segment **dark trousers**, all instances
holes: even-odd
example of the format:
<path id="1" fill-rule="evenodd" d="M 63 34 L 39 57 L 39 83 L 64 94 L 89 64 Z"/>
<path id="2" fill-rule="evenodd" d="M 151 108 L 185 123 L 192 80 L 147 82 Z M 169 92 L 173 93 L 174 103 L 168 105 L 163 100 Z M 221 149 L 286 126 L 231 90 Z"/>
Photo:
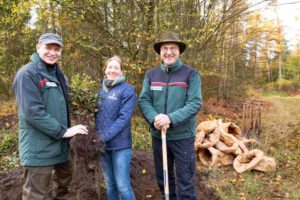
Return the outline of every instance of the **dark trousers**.
<path id="1" fill-rule="evenodd" d="M 39 167 L 24 167 L 24 182 L 22 194 L 22 200 L 46 200 L 50 199 L 61 200 L 65 200 L 69 199 L 69 195 L 68 188 L 70 184 L 72 176 L 72 170 L 71 165 L 68 161 L 68 163 L 59 164 L 51 166 Z M 53 179 L 53 187 L 51 185 Z"/>
<path id="2" fill-rule="evenodd" d="M 188 139 L 176 140 L 171 141 L 167 141 L 168 172 L 169 184 L 170 200 L 196 200 L 196 195 L 194 186 L 195 166 L 194 140 L 193 137 Z M 162 199 L 164 199 L 164 179 L 163 172 L 162 149 L 162 144 L 161 139 L 152 137 L 152 144 L 154 160 L 156 177 L 162 196 Z"/>

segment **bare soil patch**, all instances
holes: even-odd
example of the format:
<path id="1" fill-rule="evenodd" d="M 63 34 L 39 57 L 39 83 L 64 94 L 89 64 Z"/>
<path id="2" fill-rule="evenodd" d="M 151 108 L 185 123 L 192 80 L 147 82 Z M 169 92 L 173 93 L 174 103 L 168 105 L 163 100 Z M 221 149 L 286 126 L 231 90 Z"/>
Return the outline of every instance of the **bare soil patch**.
<path id="1" fill-rule="evenodd" d="M 74 168 L 74 172 L 72 186 L 70 189 L 73 195 L 73 199 L 87 199 L 91 200 L 95 199 L 106 199 L 105 194 L 105 185 L 100 168 L 99 169 L 98 156 L 103 144 L 98 143 L 95 134 L 89 134 L 88 140 L 81 137 L 72 138 L 70 155 Z M 160 199 L 160 193 L 156 181 L 154 170 L 152 152 L 150 151 L 140 150 L 134 149 L 131 170 L 131 176 L 132 186 L 137 199 L 142 200 L 146 200 L 151 199 L 156 200 Z M 234 121 L 240 120 L 242 105 L 240 100 L 227 100 L 217 101 L 217 99 L 211 99 L 204 102 L 203 108 L 199 116 L 199 121 L 208 119 L 210 115 L 217 116 Z M 0 173 L 0 200 L 20 200 L 23 181 L 23 168 L 18 168 L 10 171 Z M 209 200 L 220 199 L 220 198 L 215 189 L 207 186 L 205 183 L 209 178 L 209 171 L 205 170 L 197 171 L 195 181 L 197 193 L 197 199 Z M 13 124 L 17 123 L 17 119 L 16 115 L 11 115 L 0 119 L 0 125 L 9 127 Z"/>
<path id="2" fill-rule="evenodd" d="M 131 176 L 132 185 L 137 199 L 142 200 L 146 200 L 150 199 L 155 200 L 160 200 L 160 193 L 156 183 L 155 175 L 154 170 L 152 153 L 148 151 L 134 150 L 133 161 L 132 159 Z M 21 195 L 23 180 L 23 169 L 19 168 L 13 170 L 8 173 L 0 173 L 0 200 L 21 200 Z M 86 177 L 82 177 L 82 174 L 75 175 L 72 187 L 73 199 L 87 199 L 89 200 L 106 199 L 105 194 L 103 178 L 99 179 L 101 183 L 99 196 L 94 188 L 90 183 L 95 179 L 94 172 L 90 171 Z M 197 195 L 198 199 L 216 200 L 220 199 L 220 198 L 214 189 L 206 186 L 204 182 L 208 177 L 208 173 L 202 172 L 197 172 L 196 177 L 196 183 Z M 75 184 L 75 180 L 80 177 L 82 178 L 79 186 Z M 87 185 L 91 187 L 80 187 L 80 185 L 81 185 Z"/>

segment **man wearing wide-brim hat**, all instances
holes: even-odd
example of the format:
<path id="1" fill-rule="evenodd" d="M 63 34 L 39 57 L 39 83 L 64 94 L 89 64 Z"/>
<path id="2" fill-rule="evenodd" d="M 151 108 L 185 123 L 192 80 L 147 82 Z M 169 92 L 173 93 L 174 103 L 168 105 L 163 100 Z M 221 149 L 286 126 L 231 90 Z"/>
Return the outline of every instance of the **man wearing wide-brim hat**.
<path id="1" fill-rule="evenodd" d="M 202 105 L 201 84 L 201 79 L 197 70 L 183 63 L 179 56 L 186 50 L 186 44 L 180 40 L 177 34 L 172 32 L 165 32 L 158 42 L 154 44 L 154 49 L 160 56 L 161 60 L 161 64 L 147 71 L 145 77 L 142 90 L 139 99 L 139 106 L 142 113 L 150 127 L 150 131 L 152 135 L 152 144 L 156 176 L 159 187 L 163 198 L 164 198 L 164 181 L 163 168 L 162 153 L 161 130 L 167 130 L 167 144 L 168 170 L 170 194 L 170 199 L 196 199 L 194 184 L 195 165 L 194 142 L 196 123 L 196 116 Z"/>

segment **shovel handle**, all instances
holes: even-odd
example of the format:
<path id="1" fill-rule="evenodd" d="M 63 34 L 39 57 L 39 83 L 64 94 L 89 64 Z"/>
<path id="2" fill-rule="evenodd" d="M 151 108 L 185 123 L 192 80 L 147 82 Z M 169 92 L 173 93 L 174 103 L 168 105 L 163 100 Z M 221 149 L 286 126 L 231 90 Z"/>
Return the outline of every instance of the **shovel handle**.
<path id="1" fill-rule="evenodd" d="M 164 128 L 161 130 L 162 142 L 162 149 L 163 165 L 164 181 L 164 186 L 165 200 L 169 200 L 169 190 L 168 173 L 168 168 L 167 155 L 167 151 L 166 134 L 166 130 Z"/>

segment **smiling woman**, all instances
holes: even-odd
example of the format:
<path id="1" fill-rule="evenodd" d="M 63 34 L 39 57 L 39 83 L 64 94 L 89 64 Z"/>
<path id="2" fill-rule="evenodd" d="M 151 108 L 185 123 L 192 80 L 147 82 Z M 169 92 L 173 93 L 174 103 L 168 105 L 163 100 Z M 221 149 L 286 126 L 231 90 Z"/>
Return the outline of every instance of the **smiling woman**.
<path id="1" fill-rule="evenodd" d="M 98 110 L 95 116 L 95 129 L 99 135 L 100 141 L 105 142 L 105 151 L 101 153 L 99 159 L 100 159 L 101 167 L 106 183 L 107 199 L 119 199 L 119 193 L 123 200 L 135 200 L 135 195 L 131 187 L 130 166 L 132 155 L 131 119 L 132 116 L 135 110 L 136 102 L 136 94 L 133 86 L 125 81 L 125 76 L 122 75 L 122 62 L 119 56 L 114 56 L 105 62 L 105 73 L 106 77 L 104 78 L 102 86 L 99 90 L 98 95 L 98 101 L 97 106 Z"/>
<path id="2" fill-rule="evenodd" d="M 122 70 L 123 72 L 122 66 L 122 62 L 119 56 L 114 56 L 107 61 L 105 65 L 105 74 L 108 80 L 115 80 L 120 76 L 122 75 Z"/>

